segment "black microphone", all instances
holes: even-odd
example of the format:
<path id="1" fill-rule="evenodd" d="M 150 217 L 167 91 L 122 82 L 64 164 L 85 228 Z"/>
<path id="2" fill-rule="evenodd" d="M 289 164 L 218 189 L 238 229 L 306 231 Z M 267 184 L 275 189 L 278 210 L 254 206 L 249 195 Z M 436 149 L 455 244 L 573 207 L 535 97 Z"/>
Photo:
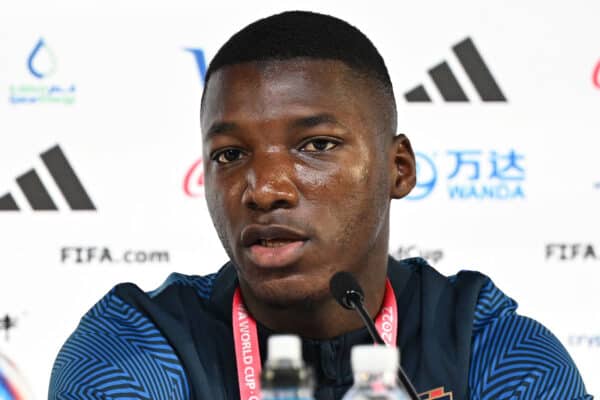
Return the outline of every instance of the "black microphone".
<path id="1" fill-rule="evenodd" d="M 330 291 L 332 295 L 341 306 L 347 309 L 353 309 L 357 311 L 370 334 L 375 344 L 385 345 L 385 343 L 377 331 L 374 322 L 367 312 L 364 306 L 364 292 L 353 275 L 348 272 L 340 271 L 333 275 L 330 281 Z M 399 379 L 406 389 L 412 400 L 420 400 L 418 393 L 399 364 L 398 373 Z"/>
<path id="2" fill-rule="evenodd" d="M 374 323 L 368 314 L 364 306 L 364 292 L 352 274 L 344 271 L 335 273 L 330 281 L 330 292 L 339 304 L 343 307 L 350 310 L 355 309 L 361 318 L 373 340 L 377 344 L 386 344 L 377 331 Z"/>

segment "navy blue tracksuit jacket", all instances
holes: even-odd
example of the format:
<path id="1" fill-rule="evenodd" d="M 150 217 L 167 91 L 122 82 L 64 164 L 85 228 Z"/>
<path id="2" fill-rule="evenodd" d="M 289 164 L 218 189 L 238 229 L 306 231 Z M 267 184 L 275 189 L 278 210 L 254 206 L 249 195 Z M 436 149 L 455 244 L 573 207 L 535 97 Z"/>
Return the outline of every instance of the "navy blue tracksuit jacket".
<path id="1" fill-rule="evenodd" d="M 218 273 L 202 277 L 172 274 L 160 288 L 147 294 L 131 283 L 117 285 L 88 312 L 58 354 L 51 376 L 49 399 L 152 399 L 239 400 L 239 394 L 231 320 L 232 298 L 238 283 L 234 265 L 228 263 Z M 388 273 L 398 304 L 398 340 L 403 368 L 423 398 L 428 400 L 499 399 L 589 399 L 578 371 L 563 346 L 545 327 L 533 320 L 516 314 L 517 303 L 502 293 L 486 276 L 476 272 L 463 271 L 452 277 L 441 276 L 422 259 L 396 260 L 389 258 Z M 370 342 L 366 329 L 360 329 L 329 340 L 303 339 L 303 358 L 314 368 L 317 380 L 316 400 L 339 400 L 352 384 L 350 354 L 351 346 Z M 258 323 L 259 342 L 262 360 L 266 360 L 266 340 L 272 332 Z"/>

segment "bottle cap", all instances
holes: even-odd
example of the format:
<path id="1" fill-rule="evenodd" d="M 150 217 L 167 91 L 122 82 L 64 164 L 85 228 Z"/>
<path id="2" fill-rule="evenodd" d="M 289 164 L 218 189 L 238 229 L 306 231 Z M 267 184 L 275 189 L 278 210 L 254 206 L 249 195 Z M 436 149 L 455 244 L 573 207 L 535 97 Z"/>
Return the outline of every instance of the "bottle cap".
<path id="1" fill-rule="evenodd" d="M 400 357 L 398 349 L 392 346 L 376 345 L 357 345 L 352 348 L 351 355 L 351 360 L 352 368 L 354 373 L 384 373 L 389 372 L 395 374 L 399 367 Z"/>
<path id="2" fill-rule="evenodd" d="M 278 363 L 283 361 L 299 367 L 303 362 L 302 357 L 301 342 L 299 337 L 295 335 L 271 335 L 268 340 L 268 358 L 267 362 L 272 363 Z"/>

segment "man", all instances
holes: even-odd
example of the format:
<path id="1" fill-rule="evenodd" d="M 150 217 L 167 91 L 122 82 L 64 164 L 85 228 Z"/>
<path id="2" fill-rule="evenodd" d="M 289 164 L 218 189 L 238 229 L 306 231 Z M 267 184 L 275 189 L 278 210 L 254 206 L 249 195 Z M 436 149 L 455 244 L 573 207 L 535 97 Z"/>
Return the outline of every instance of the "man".
<path id="1" fill-rule="evenodd" d="M 53 370 L 49 398 L 246 399 L 256 394 L 258 369 L 266 357 L 266 340 L 273 333 L 296 333 L 303 338 L 303 357 L 315 370 L 317 379 L 316 400 L 340 399 L 353 382 L 348 356 L 352 345 L 371 342 L 357 315 L 340 307 L 329 293 L 329 279 L 338 271 L 351 271 L 364 290 L 369 314 L 376 319 L 386 304 L 398 314 L 394 330 L 406 373 L 424 398 L 484 399 L 589 399 L 577 370 L 564 348 L 550 332 L 533 320 L 515 315 L 516 303 L 497 289 L 487 277 L 475 272 L 462 272 L 450 279 L 440 275 L 419 258 L 399 262 L 388 257 L 390 200 L 405 197 L 415 185 L 415 159 L 407 137 L 396 134 L 396 109 L 392 87 L 384 61 L 370 41 L 355 28 L 333 17 L 305 12 L 288 12 L 260 20 L 237 33 L 219 50 L 208 69 L 201 109 L 206 199 L 216 230 L 231 260 L 216 274 L 202 277 L 173 274 L 161 288 L 146 294 L 132 284 L 120 284 L 86 314 L 59 354 Z M 252 348 L 252 337 L 260 348 Z"/>

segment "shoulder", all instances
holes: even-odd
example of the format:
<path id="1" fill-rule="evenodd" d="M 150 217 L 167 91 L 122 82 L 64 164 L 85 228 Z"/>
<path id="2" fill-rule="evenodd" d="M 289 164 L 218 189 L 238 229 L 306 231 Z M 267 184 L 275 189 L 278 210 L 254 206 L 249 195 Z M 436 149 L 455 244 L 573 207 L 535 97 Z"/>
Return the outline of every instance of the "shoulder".
<path id="1" fill-rule="evenodd" d="M 472 322 L 471 316 L 476 306 L 480 293 L 489 280 L 487 276 L 476 271 L 461 271 L 455 275 L 449 276 L 443 275 L 430 265 L 422 258 L 417 257 L 400 260 L 390 259 L 389 276 L 395 287 L 402 288 L 406 287 L 410 289 L 418 286 L 421 292 L 421 301 L 428 310 L 436 310 L 446 312 L 451 307 L 455 307 L 460 311 L 458 315 L 462 318 L 461 325 Z"/>
<path id="2" fill-rule="evenodd" d="M 420 277 L 424 285 L 436 285 L 442 287 L 455 287 L 460 288 L 466 286 L 472 286 L 476 289 L 477 293 L 489 279 L 487 276 L 477 271 L 463 270 L 454 275 L 446 276 L 439 272 L 424 259 L 420 257 L 407 258 L 399 260 L 390 257 L 388 261 L 392 271 L 411 271 Z"/>
<path id="3" fill-rule="evenodd" d="M 82 318 L 77 328 L 62 347 L 53 366 L 49 390 L 49 399 L 77 398 L 82 399 L 92 399 L 110 397 L 160 398 L 185 399 L 189 397 L 189 388 L 185 372 L 175 351 L 156 325 L 139 309 L 138 304 L 162 297 L 171 295 L 181 289 L 191 290 L 201 299 L 206 299 L 210 296 L 216 274 L 204 276 L 189 276 L 173 272 L 158 289 L 145 293 L 134 284 L 128 283 L 117 285 L 87 312 Z"/>
<path id="4" fill-rule="evenodd" d="M 472 399 L 486 399 L 507 398 L 530 399 L 544 398 L 551 399 L 592 399 L 586 393 L 582 380 L 573 361 L 558 339 L 545 327 L 535 320 L 516 314 L 517 302 L 505 295 L 488 277 L 486 282 L 480 290 L 473 319 L 473 331 L 469 383 Z"/>
<path id="5" fill-rule="evenodd" d="M 193 289 L 197 296 L 203 299 L 207 299 L 211 296 L 214 283 L 218 273 L 201 276 L 195 275 L 186 275 L 178 273 L 171 273 L 163 284 L 156 289 L 146 293 L 149 297 L 154 298 L 159 296 L 173 288 L 186 287 Z"/>

